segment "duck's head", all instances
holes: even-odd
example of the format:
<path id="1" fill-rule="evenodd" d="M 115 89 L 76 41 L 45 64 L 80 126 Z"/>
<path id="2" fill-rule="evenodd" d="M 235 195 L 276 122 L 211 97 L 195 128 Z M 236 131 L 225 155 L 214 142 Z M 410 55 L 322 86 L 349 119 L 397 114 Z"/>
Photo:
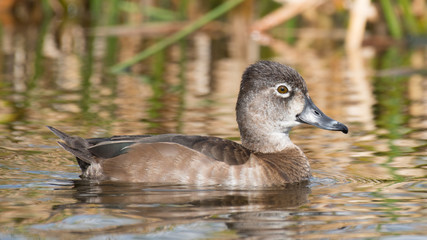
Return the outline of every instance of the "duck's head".
<path id="1" fill-rule="evenodd" d="M 242 77 L 241 85 L 236 107 L 237 120 L 242 140 L 242 144 L 246 147 L 255 151 L 264 152 L 274 152 L 281 151 L 290 145 L 294 146 L 289 139 L 289 132 L 291 128 L 302 123 L 309 124 L 327 130 L 348 132 L 348 128 L 343 124 L 326 116 L 313 102 L 309 96 L 306 84 L 304 80 L 298 72 L 292 68 L 278 63 L 269 61 L 260 61 L 247 68 Z"/>

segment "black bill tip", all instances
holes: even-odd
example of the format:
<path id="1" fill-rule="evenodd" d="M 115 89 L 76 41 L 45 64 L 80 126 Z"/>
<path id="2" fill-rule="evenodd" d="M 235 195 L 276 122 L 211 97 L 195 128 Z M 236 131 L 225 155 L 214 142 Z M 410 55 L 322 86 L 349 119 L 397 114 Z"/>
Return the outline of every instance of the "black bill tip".
<path id="1" fill-rule="evenodd" d="M 345 134 L 349 133 L 347 132 L 349 131 L 347 126 L 339 122 L 337 122 L 335 128 L 337 131 L 340 131 L 344 133 Z"/>

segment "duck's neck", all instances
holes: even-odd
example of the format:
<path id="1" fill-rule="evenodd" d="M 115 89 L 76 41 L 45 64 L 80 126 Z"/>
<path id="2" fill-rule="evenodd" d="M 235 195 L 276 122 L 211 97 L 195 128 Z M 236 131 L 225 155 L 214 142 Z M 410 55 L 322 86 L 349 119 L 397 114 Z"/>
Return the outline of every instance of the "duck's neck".
<path id="1" fill-rule="evenodd" d="M 288 148 L 299 148 L 289 139 L 289 131 L 279 132 L 274 132 L 267 128 L 262 126 L 256 125 L 256 127 L 251 127 L 239 126 L 241 137 L 243 147 L 244 146 L 247 148 L 257 152 L 268 153 L 281 152 Z"/>

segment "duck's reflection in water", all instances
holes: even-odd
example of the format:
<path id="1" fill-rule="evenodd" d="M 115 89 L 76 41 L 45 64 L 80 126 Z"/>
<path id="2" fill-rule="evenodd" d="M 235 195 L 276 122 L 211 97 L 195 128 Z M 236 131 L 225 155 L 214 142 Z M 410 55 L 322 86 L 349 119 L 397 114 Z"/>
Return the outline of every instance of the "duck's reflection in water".
<path id="1" fill-rule="evenodd" d="M 283 221 L 302 205 L 307 203 L 310 190 L 308 182 L 287 185 L 279 188 L 237 189 L 224 188 L 216 186 L 200 188 L 196 186 L 168 185 L 163 184 L 155 185 L 108 182 L 97 183 L 84 180 L 76 180 L 71 193 L 77 202 L 73 204 L 55 206 L 54 211 L 62 212 L 67 211 L 85 212 L 92 208 L 94 213 L 123 218 L 139 219 L 140 223 L 122 226 L 117 229 L 117 225 L 113 227 L 100 227 L 103 233 L 128 232 L 146 234 L 168 227 L 194 223 L 203 221 L 207 222 L 222 223 L 224 227 L 234 231 L 240 235 L 260 228 L 258 227 L 276 228 L 269 219 L 274 219 Z"/>

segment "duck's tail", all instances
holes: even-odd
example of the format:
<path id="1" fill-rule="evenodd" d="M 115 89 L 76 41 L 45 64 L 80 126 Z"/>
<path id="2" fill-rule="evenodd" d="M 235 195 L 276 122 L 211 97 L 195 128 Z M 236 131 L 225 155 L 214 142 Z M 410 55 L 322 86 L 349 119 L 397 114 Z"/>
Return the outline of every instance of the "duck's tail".
<path id="1" fill-rule="evenodd" d="M 65 142 L 58 141 L 58 144 L 67 151 L 73 154 L 77 159 L 79 165 L 83 173 L 85 172 L 88 167 L 92 164 L 96 162 L 93 155 L 89 152 L 88 148 L 90 145 L 87 140 L 77 136 L 70 136 L 63 132 L 57 129 L 50 126 L 46 127 L 62 140 Z"/>

